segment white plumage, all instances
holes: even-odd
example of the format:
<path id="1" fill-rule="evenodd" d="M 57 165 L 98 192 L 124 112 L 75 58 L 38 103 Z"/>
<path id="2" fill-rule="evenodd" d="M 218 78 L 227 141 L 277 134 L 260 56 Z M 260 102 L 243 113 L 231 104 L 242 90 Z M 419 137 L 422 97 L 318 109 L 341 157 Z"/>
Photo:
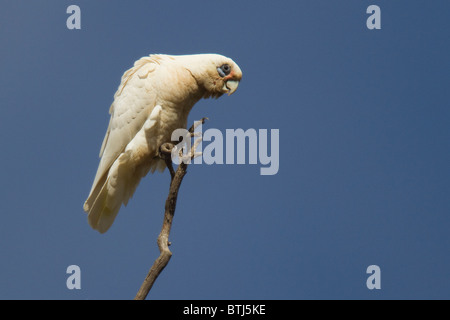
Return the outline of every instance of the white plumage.
<path id="1" fill-rule="evenodd" d="M 152 55 L 138 59 L 132 68 L 124 73 L 110 109 L 111 119 L 100 152 L 101 160 L 89 195 L 84 204 L 84 209 L 88 214 L 89 224 L 95 229 L 102 233 L 106 232 L 112 224 L 122 204 L 126 205 L 136 189 L 140 181 L 149 171 L 164 170 L 166 164 L 158 158 L 158 149 L 161 144 L 169 142 L 172 132 L 179 128 L 186 128 L 188 114 L 196 102 L 202 98 L 219 97 L 224 93 L 232 94 L 236 90 L 242 75 L 240 68 L 229 58 L 215 54 L 183 55 L 182 56 Z"/>

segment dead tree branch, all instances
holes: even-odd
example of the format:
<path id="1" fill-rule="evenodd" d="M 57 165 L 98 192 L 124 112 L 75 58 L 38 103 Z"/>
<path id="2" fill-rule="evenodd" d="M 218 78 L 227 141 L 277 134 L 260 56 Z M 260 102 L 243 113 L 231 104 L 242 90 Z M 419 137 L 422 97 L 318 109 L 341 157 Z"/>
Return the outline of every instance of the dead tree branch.
<path id="1" fill-rule="evenodd" d="M 172 163 L 172 151 L 175 146 L 171 143 L 165 143 L 160 146 L 160 156 L 165 162 L 171 176 L 171 181 L 168 196 L 165 203 L 165 210 L 162 229 L 157 239 L 157 243 L 160 251 L 160 255 L 155 261 L 148 273 L 134 299 L 137 300 L 145 300 L 149 292 L 157 278 L 170 261 L 172 253 L 169 249 L 170 244 L 169 237 L 175 211 L 178 193 L 180 187 L 183 179 L 187 171 L 187 166 L 190 161 L 181 161 L 176 171 L 174 171 Z M 182 155 L 182 150 L 179 151 L 180 160 L 186 159 L 188 156 L 191 161 L 197 154 L 195 150 L 202 137 L 195 139 L 195 140 L 186 157 Z M 197 136 L 194 132 L 195 128 L 201 124 L 203 124 L 207 118 L 203 118 L 202 120 L 195 122 L 193 126 L 189 129 L 190 136 L 189 139 Z"/>

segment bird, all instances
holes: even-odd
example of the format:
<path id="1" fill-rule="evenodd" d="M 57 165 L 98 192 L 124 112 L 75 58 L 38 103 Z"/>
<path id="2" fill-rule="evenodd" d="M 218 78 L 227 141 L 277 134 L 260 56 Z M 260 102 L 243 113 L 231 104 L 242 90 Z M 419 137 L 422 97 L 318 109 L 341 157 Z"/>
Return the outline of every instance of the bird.
<path id="1" fill-rule="evenodd" d="M 88 214 L 88 222 L 91 227 L 101 233 L 106 232 L 112 225 L 122 205 L 126 206 L 133 195 L 141 180 L 148 172 L 163 171 L 166 166 L 164 161 L 157 156 L 160 145 L 171 141 L 172 131 L 181 128 L 186 128 L 188 115 L 193 106 L 202 98 L 218 98 L 224 94 L 232 95 L 236 90 L 242 78 L 242 71 L 232 59 L 219 54 L 203 54 L 181 55 L 152 54 L 136 60 L 132 68 L 124 73 L 109 110 L 110 116 L 109 124 L 99 154 L 100 162 L 89 194 L 83 206 L 84 211 Z"/>

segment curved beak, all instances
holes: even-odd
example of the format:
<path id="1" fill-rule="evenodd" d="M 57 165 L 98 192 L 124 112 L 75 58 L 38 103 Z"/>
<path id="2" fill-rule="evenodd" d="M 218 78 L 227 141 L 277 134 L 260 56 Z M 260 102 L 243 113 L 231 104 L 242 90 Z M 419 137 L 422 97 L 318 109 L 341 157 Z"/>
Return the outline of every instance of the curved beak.
<path id="1" fill-rule="evenodd" d="M 227 83 L 225 84 L 228 91 L 228 95 L 230 96 L 232 94 L 237 90 L 239 83 L 239 81 L 237 80 L 231 80 L 231 79 L 225 82 Z"/>

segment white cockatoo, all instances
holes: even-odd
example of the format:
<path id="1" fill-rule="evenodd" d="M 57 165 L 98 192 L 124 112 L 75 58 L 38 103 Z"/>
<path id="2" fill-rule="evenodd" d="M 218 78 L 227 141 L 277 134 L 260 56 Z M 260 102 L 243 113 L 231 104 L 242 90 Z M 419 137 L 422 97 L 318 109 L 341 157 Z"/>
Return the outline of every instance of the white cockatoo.
<path id="1" fill-rule="evenodd" d="M 188 115 L 194 104 L 202 98 L 219 97 L 225 93 L 232 94 L 237 88 L 243 74 L 238 66 L 232 59 L 216 54 L 200 54 L 196 55 L 151 55 L 140 59 L 124 74 L 109 111 L 111 115 L 109 125 L 100 152 L 101 160 L 89 195 L 84 204 L 84 209 L 88 214 L 88 223 L 101 233 L 106 232 L 112 224 L 122 204 L 126 205 L 136 189 L 140 181 L 149 171 L 164 171 L 165 163 L 158 156 L 158 149 L 163 143 L 171 141 L 172 132 L 179 128 L 186 128 Z"/>

